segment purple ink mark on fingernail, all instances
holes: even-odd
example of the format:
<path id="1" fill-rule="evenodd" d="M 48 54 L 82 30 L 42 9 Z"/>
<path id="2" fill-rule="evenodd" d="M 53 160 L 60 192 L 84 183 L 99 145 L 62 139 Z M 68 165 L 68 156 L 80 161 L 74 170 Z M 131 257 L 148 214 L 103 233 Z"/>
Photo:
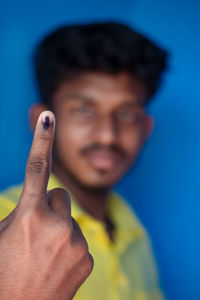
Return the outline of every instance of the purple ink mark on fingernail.
<path id="1" fill-rule="evenodd" d="M 43 126 L 45 130 L 49 129 L 50 125 L 50 120 L 49 116 L 46 116 L 44 121 Z"/>

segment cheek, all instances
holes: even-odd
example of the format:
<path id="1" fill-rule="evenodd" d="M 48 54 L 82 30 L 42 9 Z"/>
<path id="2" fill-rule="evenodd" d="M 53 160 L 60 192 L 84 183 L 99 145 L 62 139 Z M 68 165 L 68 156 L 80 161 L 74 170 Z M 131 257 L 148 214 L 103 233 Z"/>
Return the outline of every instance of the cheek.
<path id="1" fill-rule="evenodd" d="M 127 130 L 122 134 L 121 135 L 121 143 L 126 151 L 128 154 L 129 152 L 130 157 L 134 157 L 137 155 L 141 148 L 143 144 L 143 130 L 140 128 L 132 128 L 134 129 Z"/>
<path id="2" fill-rule="evenodd" d="M 84 147 L 85 143 L 89 141 L 90 132 L 89 132 L 88 128 L 77 126 L 70 124 L 58 123 L 56 129 L 55 141 L 56 147 L 58 154 L 64 156 L 68 159 L 77 155 L 82 147 Z"/>

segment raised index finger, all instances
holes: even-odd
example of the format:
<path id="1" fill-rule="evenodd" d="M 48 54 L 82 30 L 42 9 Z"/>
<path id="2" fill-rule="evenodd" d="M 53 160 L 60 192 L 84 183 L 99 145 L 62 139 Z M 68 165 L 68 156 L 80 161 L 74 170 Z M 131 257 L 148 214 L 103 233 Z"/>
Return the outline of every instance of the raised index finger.
<path id="1" fill-rule="evenodd" d="M 30 197 L 26 197 L 26 195 L 34 195 L 34 197 L 31 197 L 31 204 L 29 201 L 29 205 L 34 204 L 41 201 L 41 197 L 45 198 L 47 186 L 50 174 L 51 169 L 52 153 L 52 149 L 54 136 L 55 126 L 55 119 L 54 114 L 50 111 L 45 111 L 40 114 L 38 119 L 31 148 L 26 167 L 26 172 L 24 186 L 22 195 L 24 196 L 20 199 L 20 203 L 25 201 Z"/>

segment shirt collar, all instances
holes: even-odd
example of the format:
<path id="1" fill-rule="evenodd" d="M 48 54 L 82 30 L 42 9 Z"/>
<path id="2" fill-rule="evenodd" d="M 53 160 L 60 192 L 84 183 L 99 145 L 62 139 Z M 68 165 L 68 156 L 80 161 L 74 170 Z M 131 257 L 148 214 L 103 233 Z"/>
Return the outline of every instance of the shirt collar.
<path id="1" fill-rule="evenodd" d="M 116 230 L 121 232 L 121 234 L 128 233 L 132 236 L 138 237 L 144 234 L 144 229 L 140 223 L 136 216 L 132 210 L 128 205 L 118 194 L 114 192 L 110 194 L 108 205 L 108 211 L 112 221 L 116 225 Z M 83 218 L 87 218 L 94 222 L 99 222 L 87 213 L 77 202 L 71 194 L 71 206 L 72 216 L 78 221 Z M 56 188 L 62 188 L 67 189 L 53 173 L 52 173 L 49 180 L 48 186 L 48 190 Z"/>
<path id="2" fill-rule="evenodd" d="M 71 203 L 71 209 L 73 217 L 77 220 L 83 216 L 87 214 L 86 213 L 77 202 L 74 198 L 70 193 Z M 48 186 L 48 190 L 50 190 L 56 188 L 60 188 L 67 189 L 67 187 L 63 185 L 57 177 L 52 173 L 51 174 L 49 180 Z"/>

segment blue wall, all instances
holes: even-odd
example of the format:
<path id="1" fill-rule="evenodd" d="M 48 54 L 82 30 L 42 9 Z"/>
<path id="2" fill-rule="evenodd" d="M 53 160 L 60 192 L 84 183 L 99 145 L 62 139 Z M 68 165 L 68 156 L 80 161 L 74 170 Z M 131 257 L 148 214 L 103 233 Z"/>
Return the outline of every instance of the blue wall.
<path id="1" fill-rule="evenodd" d="M 0 79 L 0 171 L 0 189 L 23 180 L 25 165 L 31 141 L 31 134 L 28 127 L 27 110 L 31 103 L 37 101 L 37 95 L 31 73 L 30 55 L 35 43 L 45 34 L 56 26 L 66 23 L 108 19 L 124 21 L 134 26 L 171 51 L 171 70 L 165 77 L 165 84 L 149 108 L 156 120 L 156 128 L 151 138 L 147 143 L 132 171 L 116 188 L 128 199 L 149 231 L 151 235 L 161 272 L 164 285 L 169 299 L 176 300 L 195 300 L 200 299 L 200 261 L 199 257 L 200 249 L 200 222 L 199 218 L 200 202 L 199 174 L 200 170 L 200 140 L 199 136 L 200 126 L 199 119 L 200 109 L 199 76 L 200 62 L 199 58 L 200 48 L 199 34 L 200 30 L 200 2 L 196 0 L 175 1 L 144 0 L 96 1 L 92 0 L 22 1 L 7 0 L 4 4 L 0 3 L 0 64 L 1 68 Z"/>

